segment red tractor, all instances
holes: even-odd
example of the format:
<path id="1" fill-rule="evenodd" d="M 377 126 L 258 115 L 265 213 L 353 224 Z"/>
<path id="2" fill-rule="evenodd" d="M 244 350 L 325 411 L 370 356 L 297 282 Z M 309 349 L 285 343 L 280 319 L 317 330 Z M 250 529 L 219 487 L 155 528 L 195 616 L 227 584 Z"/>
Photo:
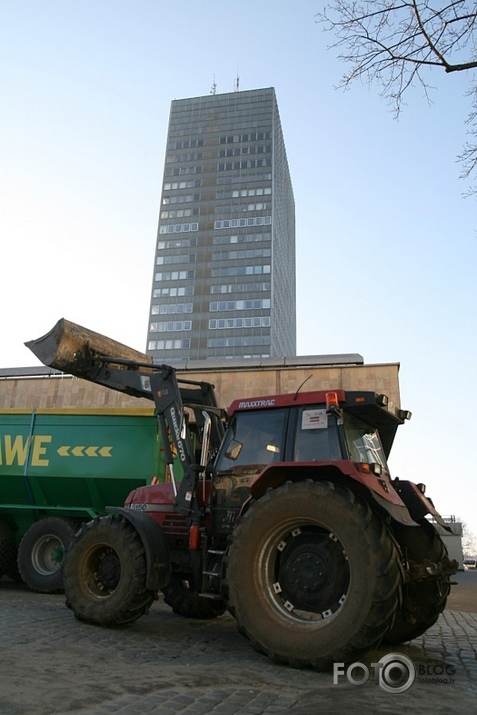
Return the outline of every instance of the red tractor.
<path id="1" fill-rule="evenodd" d="M 390 478 L 387 460 L 397 429 L 411 414 L 395 407 L 386 396 L 364 391 L 327 390 L 235 400 L 226 414 L 217 406 L 212 385 L 179 379 L 171 366 L 155 365 L 144 355 L 142 361 L 121 345 L 62 319 L 49 334 L 27 344 L 45 364 L 123 392 L 154 400 L 172 481 L 137 489 L 129 495 L 123 508 L 112 508 L 110 515 L 85 523 L 73 538 L 64 565 L 66 603 L 80 620 L 104 626 L 130 623 L 147 612 L 160 590 L 175 612 L 189 617 L 213 618 L 229 610 L 253 647 L 276 662 L 321 670 L 334 661 L 349 662 L 384 641 L 393 645 L 418 636 L 434 624 L 445 605 L 457 564 L 448 560 L 446 549 L 427 516 L 446 526 L 425 493 L 424 485 Z"/>

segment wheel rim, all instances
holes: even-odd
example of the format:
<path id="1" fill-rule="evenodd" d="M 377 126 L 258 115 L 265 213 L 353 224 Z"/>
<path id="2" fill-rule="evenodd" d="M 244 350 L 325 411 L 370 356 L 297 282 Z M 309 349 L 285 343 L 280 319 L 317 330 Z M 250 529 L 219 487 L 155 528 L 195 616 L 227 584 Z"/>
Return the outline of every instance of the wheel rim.
<path id="1" fill-rule="evenodd" d="M 320 621 L 334 616 L 344 604 L 350 583 L 350 573 L 347 555 L 342 545 L 334 533 L 314 524 L 294 522 L 288 525 L 281 525 L 267 540 L 258 564 L 259 574 L 264 592 L 276 611 L 303 622 Z"/>
<path id="2" fill-rule="evenodd" d="M 119 556 L 115 550 L 108 544 L 98 544 L 87 551 L 84 556 L 81 569 L 80 580 L 81 585 L 93 596 L 100 599 L 107 598 L 113 594 L 119 583 L 121 575 L 121 568 Z"/>
<path id="3" fill-rule="evenodd" d="M 31 558 L 32 564 L 36 572 L 44 576 L 52 575 L 58 571 L 63 563 L 65 550 L 63 542 L 55 535 L 50 534 L 44 536 L 37 540 L 31 552 Z"/>

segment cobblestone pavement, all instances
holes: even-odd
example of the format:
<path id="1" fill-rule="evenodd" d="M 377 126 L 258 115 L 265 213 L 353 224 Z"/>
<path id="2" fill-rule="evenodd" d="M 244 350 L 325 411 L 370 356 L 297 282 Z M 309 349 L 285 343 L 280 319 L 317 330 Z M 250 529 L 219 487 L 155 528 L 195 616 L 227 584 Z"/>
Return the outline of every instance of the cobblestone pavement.
<path id="1" fill-rule="evenodd" d="M 124 628 L 103 629 L 78 622 L 64 605 L 64 596 L 34 594 L 18 583 L 0 582 L 0 714 L 5 715 L 107 715 L 114 713 L 121 715 L 157 714 L 164 715 L 313 715 L 341 712 L 349 708 L 354 712 L 381 713 L 400 713 L 405 709 L 411 712 L 439 715 L 476 713 L 477 691 L 477 613 L 445 611 L 436 625 L 423 636 L 403 646 L 380 647 L 361 660 L 373 674 L 371 664 L 390 653 L 408 655 L 416 665 L 416 680 L 407 692 L 386 692 L 372 676 L 364 685 L 355 686 L 343 675 L 333 685 L 333 673 L 317 673 L 278 666 L 254 651 L 236 629 L 234 620 L 227 614 L 213 621 L 196 621 L 177 616 L 161 601 L 154 604 L 149 615 Z M 365 671 L 352 671 L 356 680 Z"/>

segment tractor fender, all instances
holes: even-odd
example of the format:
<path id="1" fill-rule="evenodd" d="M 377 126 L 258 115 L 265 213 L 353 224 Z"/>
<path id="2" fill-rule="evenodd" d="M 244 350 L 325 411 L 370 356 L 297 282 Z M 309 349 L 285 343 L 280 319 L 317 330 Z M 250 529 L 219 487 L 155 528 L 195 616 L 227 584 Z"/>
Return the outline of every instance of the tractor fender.
<path id="1" fill-rule="evenodd" d="M 396 491 L 405 504 L 414 520 L 419 521 L 429 513 L 437 523 L 448 531 L 452 533 L 452 529 L 435 508 L 432 500 L 425 495 L 421 489 L 422 485 L 418 485 L 410 481 L 395 479 L 393 485 Z"/>
<path id="2" fill-rule="evenodd" d="M 106 507 L 107 511 L 120 514 L 134 527 L 140 538 L 145 552 L 147 569 L 146 578 L 146 584 L 147 588 L 153 591 L 157 591 L 169 583 L 171 574 L 171 562 L 169 549 L 166 537 L 160 525 L 149 516 L 141 512 L 126 507 Z"/>
<path id="3" fill-rule="evenodd" d="M 251 486 L 251 499 L 259 499 L 268 488 L 274 489 L 288 480 L 299 481 L 310 479 L 316 481 L 325 480 L 346 486 L 359 495 L 376 504 L 397 522 L 406 526 L 419 526 L 414 517 L 410 512 L 407 504 L 403 501 L 402 497 L 393 487 L 393 483 L 388 483 L 386 490 L 375 488 L 376 477 L 365 478 L 358 474 L 346 460 L 332 463 L 323 463 L 319 466 L 315 463 L 276 463 L 265 468 Z M 243 504 L 242 513 L 248 509 L 249 499 Z M 417 492 L 421 494 L 417 488 Z"/>

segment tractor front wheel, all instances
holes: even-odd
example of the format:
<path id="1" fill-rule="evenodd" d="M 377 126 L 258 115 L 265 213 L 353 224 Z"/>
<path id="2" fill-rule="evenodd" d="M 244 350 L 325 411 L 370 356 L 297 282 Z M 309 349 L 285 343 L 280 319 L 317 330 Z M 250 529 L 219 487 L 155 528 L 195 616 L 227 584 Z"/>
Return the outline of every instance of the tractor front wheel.
<path id="1" fill-rule="evenodd" d="M 400 603 L 402 571 L 397 550 L 385 524 L 372 510 L 368 503 L 358 498 L 349 490 L 330 483 L 307 480 L 287 483 L 254 502 L 236 527 L 228 555 L 226 579 L 229 597 L 229 608 L 236 618 L 240 632 L 248 638 L 255 649 L 267 655 L 275 662 L 322 670 L 334 661 L 348 662 L 379 643 L 392 624 Z"/>
<path id="2" fill-rule="evenodd" d="M 157 597 L 157 592 L 148 589 L 146 585 L 146 557 L 142 541 L 134 527 L 123 516 L 112 514 L 83 524 L 80 531 L 75 535 L 67 554 L 63 570 L 66 604 L 79 620 L 102 626 L 121 625 L 132 622 L 149 611 L 150 606 Z"/>

